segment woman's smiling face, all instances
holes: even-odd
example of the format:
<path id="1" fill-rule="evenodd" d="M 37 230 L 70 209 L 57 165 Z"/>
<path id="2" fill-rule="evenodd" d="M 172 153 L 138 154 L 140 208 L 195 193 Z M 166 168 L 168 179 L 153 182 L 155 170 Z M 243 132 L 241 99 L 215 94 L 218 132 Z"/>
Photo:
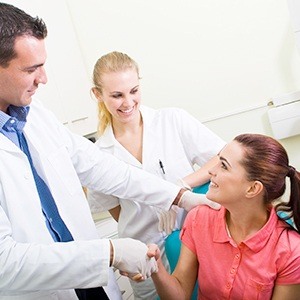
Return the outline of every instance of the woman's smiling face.
<path id="1" fill-rule="evenodd" d="M 211 177 L 211 183 L 208 191 L 206 195 L 208 199 L 219 203 L 226 206 L 226 203 L 232 203 L 239 200 L 246 195 L 245 194 L 251 184 L 248 180 L 246 172 L 244 168 L 241 163 L 243 159 L 244 151 L 242 145 L 235 141 L 232 141 L 223 148 L 219 155 L 219 161 L 217 165 L 209 170 Z"/>
<path id="2" fill-rule="evenodd" d="M 141 96 L 139 82 L 139 78 L 137 72 L 134 68 L 130 68 L 125 70 L 116 72 L 111 72 L 103 75 L 103 90 L 100 101 L 103 101 L 107 109 L 111 114 L 114 122 L 125 123 L 129 122 L 136 118 L 139 114 L 139 108 L 141 100 Z"/>

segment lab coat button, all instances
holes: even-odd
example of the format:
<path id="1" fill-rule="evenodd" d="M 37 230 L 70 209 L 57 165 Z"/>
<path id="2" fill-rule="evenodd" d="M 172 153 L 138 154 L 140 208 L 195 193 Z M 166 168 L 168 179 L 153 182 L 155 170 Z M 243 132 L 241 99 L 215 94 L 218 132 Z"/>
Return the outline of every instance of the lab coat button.
<path id="1" fill-rule="evenodd" d="M 24 176 L 24 177 L 27 181 L 30 177 L 30 173 L 25 173 Z"/>

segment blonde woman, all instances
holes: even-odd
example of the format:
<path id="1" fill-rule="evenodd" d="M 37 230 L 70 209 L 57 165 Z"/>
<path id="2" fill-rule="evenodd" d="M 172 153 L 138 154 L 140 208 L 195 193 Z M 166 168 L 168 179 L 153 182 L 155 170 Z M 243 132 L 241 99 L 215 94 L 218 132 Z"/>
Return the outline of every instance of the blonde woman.
<path id="1" fill-rule="evenodd" d="M 118 52 L 112 52 L 101 57 L 95 65 L 93 78 L 94 84 L 92 91 L 98 100 L 99 114 L 99 138 L 96 144 L 99 148 L 112 154 L 129 164 L 147 171 L 174 183 L 195 171 L 192 166 L 196 164 L 201 167 L 198 173 L 198 185 L 209 181 L 208 169 L 216 163 L 216 155 L 223 147 L 225 143 L 197 120 L 182 109 L 168 108 L 157 110 L 141 105 L 141 94 L 138 64 L 126 54 Z M 130 237 L 140 240 L 145 243 L 155 243 L 159 245 L 164 265 L 169 270 L 168 262 L 165 255 L 164 246 L 164 240 L 173 229 L 180 228 L 185 215 L 183 210 L 174 208 L 166 214 L 152 206 L 143 205 L 125 198 L 117 198 L 89 191 L 88 196 L 90 205 L 93 212 L 108 210 L 118 222 L 118 231 L 119 237 Z M 151 278 L 141 283 L 131 282 L 136 299 L 157 299 L 157 294 L 152 279 Z M 174 219 L 177 220 L 174 228 Z"/>

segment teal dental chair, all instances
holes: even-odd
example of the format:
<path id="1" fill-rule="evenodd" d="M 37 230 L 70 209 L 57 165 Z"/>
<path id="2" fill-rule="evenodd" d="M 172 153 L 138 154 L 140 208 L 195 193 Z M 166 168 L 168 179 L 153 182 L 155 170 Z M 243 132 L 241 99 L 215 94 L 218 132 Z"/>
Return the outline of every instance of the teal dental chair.
<path id="1" fill-rule="evenodd" d="M 166 254 L 170 264 L 171 272 L 173 272 L 176 266 L 179 256 L 180 252 L 181 242 L 179 237 L 180 233 L 180 230 L 176 230 L 171 233 L 166 239 L 165 244 L 165 248 Z M 209 182 L 205 184 L 194 188 L 193 191 L 194 193 L 205 194 L 206 194 L 207 191 L 209 186 Z M 191 299 L 192 300 L 197 300 L 197 295 L 198 285 L 196 282 Z"/>

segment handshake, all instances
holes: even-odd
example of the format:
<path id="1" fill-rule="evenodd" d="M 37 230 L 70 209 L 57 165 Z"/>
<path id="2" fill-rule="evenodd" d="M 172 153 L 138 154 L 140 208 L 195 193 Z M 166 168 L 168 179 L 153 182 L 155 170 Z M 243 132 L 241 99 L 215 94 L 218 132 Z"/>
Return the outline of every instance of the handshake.
<path id="1" fill-rule="evenodd" d="M 158 269 L 156 261 L 154 257 L 149 258 L 149 249 L 145 244 L 140 241 L 134 239 L 128 238 L 122 238 L 118 239 L 110 240 L 111 250 L 111 265 L 119 270 L 121 274 L 128 277 L 133 280 L 138 281 L 142 281 L 150 277 L 152 273 L 157 273 Z"/>
<path id="2" fill-rule="evenodd" d="M 111 246 L 111 266 L 119 269 L 121 274 L 127 276 L 136 281 L 141 281 L 150 277 L 152 273 L 155 273 L 159 270 L 154 256 L 160 251 L 157 251 L 157 246 L 153 244 L 148 247 L 140 241 L 129 238 L 122 238 L 120 239 L 110 240 Z M 197 194 L 192 192 L 190 187 L 182 180 L 178 184 L 186 190 L 181 195 L 176 207 L 174 204 L 169 211 L 164 211 L 158 208 L 157 211 L 159 222 L 158 227 L 159 231 L 164 231 L 168 234 L 170 234 L 174 228 L 179 207 L 189 211 L 199 205 L 207 205 L 216 210 L 220 209 L 220 204 L 211 201 L 206 198 L 205 194 Z"/>

